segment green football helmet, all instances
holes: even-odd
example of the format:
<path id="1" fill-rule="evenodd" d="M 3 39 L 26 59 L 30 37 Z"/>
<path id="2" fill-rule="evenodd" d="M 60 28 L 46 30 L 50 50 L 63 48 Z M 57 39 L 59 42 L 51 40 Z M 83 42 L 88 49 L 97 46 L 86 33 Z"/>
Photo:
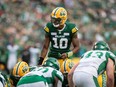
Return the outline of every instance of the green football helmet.
<path id="1" fill-rule="evenodd" d="M 60 69 L 59 64 L 59 63 L 56 58 L 50 57 L 46 59 L 42 65 L 45 66 L 53 67 L 54 68 L 58 70 Z"/>
<path id="2" fill-rule="evenodd" d="M 93 46 L 93 50 L 104 50 L 109 51 L 110 49 L 109 45 L 104 41 L 100 41 L 96 42 Z"/>

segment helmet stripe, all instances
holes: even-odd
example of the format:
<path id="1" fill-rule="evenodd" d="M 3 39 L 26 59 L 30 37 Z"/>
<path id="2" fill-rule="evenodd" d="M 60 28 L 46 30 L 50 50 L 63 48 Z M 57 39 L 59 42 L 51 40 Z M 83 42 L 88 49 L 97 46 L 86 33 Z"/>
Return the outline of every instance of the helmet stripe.
<path id="1" fill-rule="evenodd" d="M 56 8 L 54 12 L 54 16 L 55 16 L 57 11 L 58 11 L 59 7 L 57 8 Z"/>
<path id="2" fill-rule="evenodd" d="M 64 62 L 64 72 L 66 72 L 66 66 L 67 58 Z"/>
<path id="3" fill-rule="evenodd" d="M 18 75 L 18 69 L 20 65 L 22 62 L 19 62 L 16 69 L 16 75 Z"/>

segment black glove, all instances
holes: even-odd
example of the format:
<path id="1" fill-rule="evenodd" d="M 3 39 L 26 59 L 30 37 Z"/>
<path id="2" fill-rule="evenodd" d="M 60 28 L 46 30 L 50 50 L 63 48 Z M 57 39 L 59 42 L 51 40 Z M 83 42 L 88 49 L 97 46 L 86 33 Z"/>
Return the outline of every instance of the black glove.
<path id="1" fill-rule="evenodd" d="M 39 65 L 41 65 L 44 59 L 43 57 L 39 57 L 38 64 Z"/>

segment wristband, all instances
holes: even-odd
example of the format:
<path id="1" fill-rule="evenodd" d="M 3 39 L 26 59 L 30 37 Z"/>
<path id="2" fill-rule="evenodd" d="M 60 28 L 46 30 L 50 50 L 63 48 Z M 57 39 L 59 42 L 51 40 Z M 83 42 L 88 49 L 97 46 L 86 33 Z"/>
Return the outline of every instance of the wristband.
<path id="1" fill-rule="evenodd" d="M 43 57 L 39 57 L 39 65 L 41 65 L 44 59 Z"/>
<path id="2" fill-rule="evenodd" d="M 67 57 L 71 57 L 73 55 L 73 51 L 68 52 L 66 53 L 67 55 Z"/>

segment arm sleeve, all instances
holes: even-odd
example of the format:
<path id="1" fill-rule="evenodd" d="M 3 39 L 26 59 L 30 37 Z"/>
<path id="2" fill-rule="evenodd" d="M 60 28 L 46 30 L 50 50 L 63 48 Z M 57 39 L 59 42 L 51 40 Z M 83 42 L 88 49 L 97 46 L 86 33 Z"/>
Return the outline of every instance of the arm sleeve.
<path id="1" fill-rule="evenodd" d="M 49 35 L 50 30 L 47 23 L 45 27 L 44 28 L 45 33 L 46 31 L 46 35 Z"/>
<path id="2" fill-rule="evenodd" d="M 78 29 L 75 24 L 72 24 L 71 28 L 72 38 L 76 33 L 77 35 Z"/>
<path id="3" fill-rule="evenodd" d="M 75 26 L 72 30 L 72 32 L 73 34 L 77 32 L 78 30 L 79 29 Z"/>
<path id="4" fill-rule="evenodd" d="M 71 23 L 70 27 L 72 34 L 76 33 L 78 30 L 77 26 L 75 24 Z"/>

